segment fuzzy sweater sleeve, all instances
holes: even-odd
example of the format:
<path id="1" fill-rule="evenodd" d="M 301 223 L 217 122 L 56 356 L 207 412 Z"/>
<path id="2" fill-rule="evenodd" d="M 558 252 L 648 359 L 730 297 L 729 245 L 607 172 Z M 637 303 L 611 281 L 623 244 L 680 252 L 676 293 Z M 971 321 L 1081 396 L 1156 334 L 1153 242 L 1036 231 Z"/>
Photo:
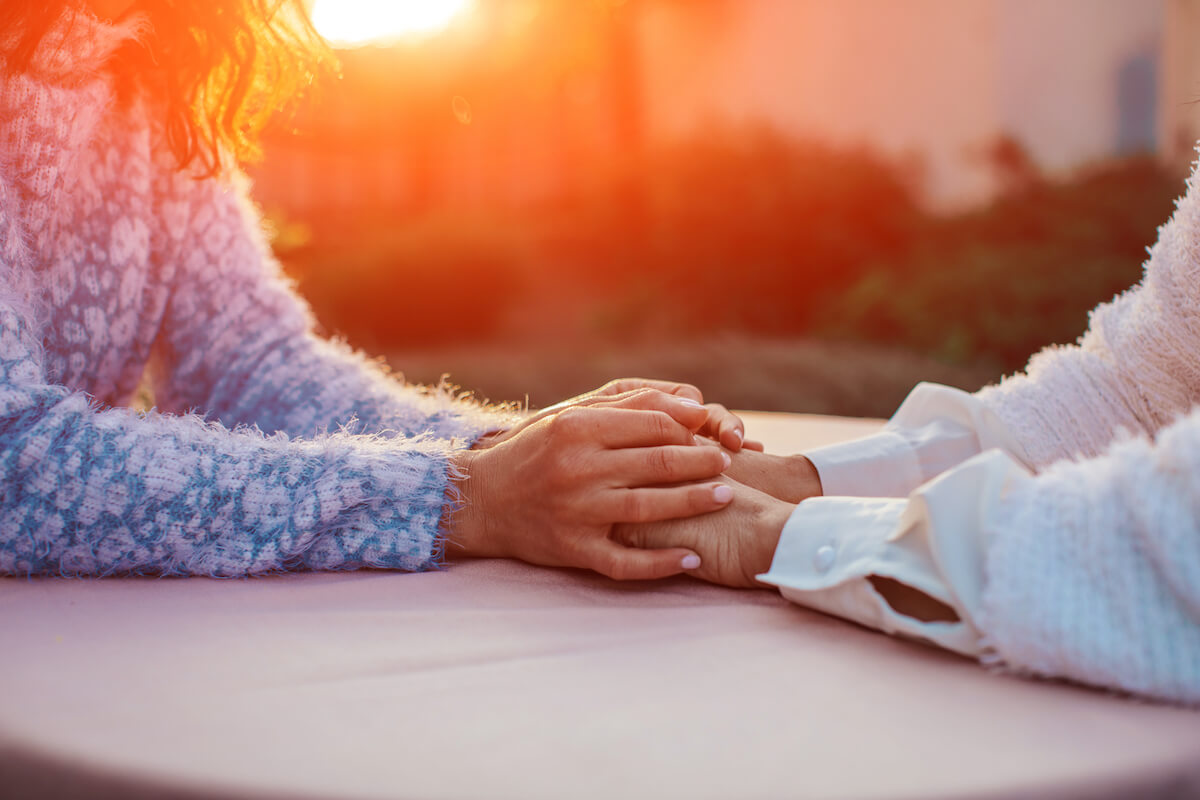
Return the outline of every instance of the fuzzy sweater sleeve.
<path id="1" fill-rule="evenodd" d="M 995 499 L 994 513 L 984 516 L 985 582 L 979 619 L 989 660 L 1023 672 L 1063 677 L 1165 699 L 1200 703 L 1200 413 L 1194 413 L 1160 431 L 1156 439 L 1138 438 L 1120 441 L 1101 457 L 1079 462 L 1060 461 L 1034 477 L 1016 481 Z"/>
<path id="2" fill-rule="evenodd" d="M 1150 254 L 1141 283 L 1091 312 L 1089 329 L 1076 345 L 1047 348 L 1032 358 L 1025 372 L 979 392 L 978 397 L 1020 444 L 1035 470 L 1063 458 L 1092 457 L 1103 452 L 1121 430 L 1150 436 L 1189 410 L 1200 398 L 1200 316 L 1195 312 L 1200 306 L 1200 189 L 1193 174 L 1171 220 L 1159 230 L 1159 237 Z"/>
<path id="3" fill-rule="evenodd" d="M 384 436 L 429 434 L 437 438 L 470 440 L 487 431 L 508 426 L 515 419 L 513 413 L 457 397 L 445 388 L 412 385 L 341 343 L 316 336 L 311 313 L 282 274 L 262 234 L 260 218 L 247 196 L 245 181 L 194 180 L 182 175 L 176 177 L 173 197 L 164 202 L 165 237 L 177 266 L 177 279 L 159 343 L 161 373 L 154 391 L 160 409 L 177 412 L 195 409 L 228 426 L 253 424 L 263 431 L 305 436 L 338 429 Z M 428 298 L 453 313 L 454 298 Z"/>
<path id="4" fill-rule="evenodd" d="M 295 568 L 340 569 L 368 566 L 413 570 L 434 566 L 440 553 L 439 523 L 449 500 L 452 444 L 431 436 L 391 439 L 337 434 L 296 441 L 281 433 L 268 437 L 254 430 L 234 430 L 188 415 L 137 414 L 125 408 L 96 408 L 88 396 L 49 380 L 45 367 L 36 294 L 30 287 L 29 255 L 0 203 L 0 574 L 106 575 L 139 573 L 237 576 Z"/>
<path id="5" fill-rule="evenodd" d="M 447 501 L 450 448 L 445 441 L 429 438 L 394 443 L 344 433 L 294 441 L 281 434 L 268 438 L 253 430 L 232 431 L 194 416 L 139 415 L 126 409 L 97 410 L 85 395 L 46 382 L 28 319 L 9 306 L 0 311 L 0 573 L 90 575 L 144 573 L 237 576 L 294 568 L 339 569 L 368 566 L 415 570 L 433 566 L 439 554 L 438 525 Z"/>

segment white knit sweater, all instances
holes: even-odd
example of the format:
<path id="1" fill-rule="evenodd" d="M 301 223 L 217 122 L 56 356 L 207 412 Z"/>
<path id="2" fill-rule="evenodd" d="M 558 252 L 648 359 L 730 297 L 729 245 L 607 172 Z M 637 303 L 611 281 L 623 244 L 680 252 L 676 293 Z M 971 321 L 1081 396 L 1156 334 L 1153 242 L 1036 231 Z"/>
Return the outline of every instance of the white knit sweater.
<path id="1" fill-rule="evenodd" d="M 1033 357 L 1026 371 L 978 394 L 1024 449 L 1023 460 L 1040 473 L 1005 499 L 987 554 L 983 630 L 1001 661 L 1040 674 L 1061 675 L 1165 698 L 1200 702 L 1200 409 L 1200 177 L 1194 172 L 1171 220 L 1160 229 L 1140 284 L 1091 313 L 1089 329 L 1076 346 L 1050 348 Z"/>
<path id="2" fill-rule="evenodd" d="M 1166 699 L 1200 703 L 1200 411 L 1194 407 L 1200 398 L 1200 190 L 1195 173 L 1171 220 L 1161 228 L 1140 284 L 1092 312 L 1089 330 L 1075 345 L 1047 349 L 1032 359 L 1027 371 L 973 395 L 933 385 L 919 386 L 880 435 L 810 452 L 828 496 L 802 502 L 786 526 L 766 581 L 779 586 L 790 599 L 884 630 L 920 638 L 1012 670 L 1076 680 Z M 955 609 L 959 623 L 921 622 L 892 609 L 867 580 L 873 574 L 900 580 Z"/>

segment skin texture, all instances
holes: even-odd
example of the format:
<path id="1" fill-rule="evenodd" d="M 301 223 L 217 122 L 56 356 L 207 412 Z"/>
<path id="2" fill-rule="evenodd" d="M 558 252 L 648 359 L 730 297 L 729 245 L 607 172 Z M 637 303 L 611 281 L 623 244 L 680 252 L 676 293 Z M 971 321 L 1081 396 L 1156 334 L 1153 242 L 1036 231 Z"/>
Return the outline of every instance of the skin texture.
<path id="1" fill-rule="evenodd" d="M 687 572 L 698 578 L 727 586 L 743 588 L 769 588 L 754 577 L 768 571 L 784 526 L 799 501 L 822 494 L 819 475 L 810 461 L 801 455 L 777 456 L 744 450 L 731 456 L 731 465 L 722 476 L 733 489 L 734 499 L 725 509 L 701 516 L 651 523 L 618 526 L 613 535 L 620 541 L 631 546 L 647 548 L 687 547 L 701 556 L 701 567 Z M 954 622 L 960 619 L 952 608 L 894 579 L 874 575 L 867 577 L 874 589 L 897 612 L 925 622 Z"/>
<path id="2" fill-rule="evenodd" d="M 454 482 L 463 502 L 449 519 L 447 555 L 454 557 L 513 557 L 539 565 L 589 568 L 615 579 L 653 579 L 681 573 L 697 557 L 694 549 L 673 545 L 632 548 L 613 537 L 615 524 L 642 523 L 712 512 L 728 504 L 733 494 L 727 483 L 715 479 L 732 461 L 719 447 L 697 446 L 695 433 L 707 423 L 710 411 L 694 399 L 647 388 L 597 398 L 588 395 L 579 404 L 568 404 L 495 438 L 486 448 L 461 452 L 457 465 L 463 476 Z"/>
<path id="3" fill-rule="evenodd" d="M 618 525 L 614 533 L 616 539 L 632 547 L 647 548 L 685 547 L 695 550 L 701 556 L 701 565 L 695 569 L 687 570 L 688 574 L 707 581 L 733 587 L 746 588 L 764 588 L 754 577 L 768 570 L 783 527 L 796 506 L 726 477 L 724 481 L 733 491 L 733 501 L 723 510 L 687 519 L 678 519 L 642 524 Z"/>
<path id="4" fill-rule="evenodd" d="M 514 427 L 490 437 L 484 442 L 484 446 L 491 446 L 518 434 L 524 429 L 547 417 L 552 416 L 567 408 L 609 403 L 638 392 L 651 389 L 699 404 L 703 404 L 703 396 L 698 388 L 690 384 L 642 378 L 624 378 L 611 381 L 598 389 L 548 407 L 530 416 Z M 762 444 L 754 441 L 744 441 L 744 424 L 741 419 L 719 404 L 707 404 L 708 416 L 698 431 L 701 435 L 721 444 L 732 452 L 739 452 L 743 448 L 763 450 Z"/>
<path id="5" fill-rule="evenodd" d="M 805 456 L 799 454 L 787 456 L 768 454 L 747 448 L 737 452 L 730 451 L 731 465 L 725 474 L 733 480 L 790 504 L 797 504 L 805 499 L 822 495 L 820 478 L 815 467 Z M 701 439 L 701 443 L 715 446 L 711 440 Z"/>

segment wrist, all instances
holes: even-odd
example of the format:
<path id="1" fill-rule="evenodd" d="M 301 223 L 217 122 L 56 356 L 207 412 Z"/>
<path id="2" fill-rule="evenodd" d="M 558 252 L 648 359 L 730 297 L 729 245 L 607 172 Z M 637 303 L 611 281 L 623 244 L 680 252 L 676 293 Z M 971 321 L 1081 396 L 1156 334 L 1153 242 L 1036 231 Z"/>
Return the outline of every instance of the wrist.
<path id="1" fill-rule="evenodd" d="M 805 456 L 801 454 L 781 457 L 784 459 L 783 472 L 788 476 L 787 485 L 788 489 L 780 498 L 794 505 L 810 497 L 821 496 L 823 492 L 819 474 L 814 464 Z"/>
<path id="2" fill-rule="evenodd" d="M 441 527 L 445 542 L 445 553 L 448 560 L 454 560 L 488 555 L 484 543 L 488 541 L 487 521 L 481 501 L 485 479 L 485 470 L 479 469 L 479 453 L 472 450 L 457 451 L 452 457 L 448 469 L 449 478 L 446 491 L 447 504 Z"/>
<path id="3" fill-rule="evenodd" d="M 510 430 L 509 428 L 501 428 L 488 431 L 478 436 L 468 449 L 473 450 L 481 450 L 489 448 L 502 441 L 506 438 Z"/>
<path id="4" fill-rule="evenodd" d="M 747 573 L 745 577 L 749 586 L 763 586 L 757 580 L 757 575 L 768 572 L 784 528 L 795 508 L 795 504 L 769 496 L 757 511 L 754 529 L 755 535 L 754 557 L 746 563 Z"/>

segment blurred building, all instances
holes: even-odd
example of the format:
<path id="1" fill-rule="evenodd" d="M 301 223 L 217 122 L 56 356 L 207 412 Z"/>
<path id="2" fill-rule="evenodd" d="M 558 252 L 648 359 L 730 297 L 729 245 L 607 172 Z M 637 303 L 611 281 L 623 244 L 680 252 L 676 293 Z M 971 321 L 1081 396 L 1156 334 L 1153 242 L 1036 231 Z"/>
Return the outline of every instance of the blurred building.
<path id="1" fill-rule="evenodd" d="M 1191 102 L 1200 96 L 1200 0 L 598 0 L 476 0 L 476 8 L 451 29 L 430 39 L 344 53 L 345 80 L 325 91 L 320 105 L 296 121 L 304 137 L 278 137 L 268 145 L 269 160 L 259 171 L 259 197 L 266 205 L 304 216 L 355 212 L 365 203 L 380 213 L 413 213 L 439 207 L 522 207 L 566 197 L 622 164 L 627 166 L 664 143 L 704 135 L 710 128 L 769 126 L 790 137 L 872 147 L 917 167 L 930 206 L 954 209 L 983 202 L 1000 188 L 984 153 L 1001 136 L 1012 137 L 1040 167 L 1054 173 L 1111 156 L 1157 150 L 1167 159 L 1186 160 L 1200 129 L 1200 118 Z"/>
<path id="2" fill-rule="evenodd" d="M 1179 57 L 1200 64 L 1196 49 L 1182 44 L 1199 42 L 1194 0 L 745 0 L 721 8 L 721 36 L 713 38 L 705 28 L 690 37 L 684 19 L 706 3 L 649 3 L 645 13 L 644 44 L 651 130 L 680 136 L 718 120 L 765 120 L 795 135 L 869 144 L 896 155 L 911 155 L 925 164 L 925 188 L 933 205 L 958 206 L 985 200 L 995 189 L 994 178 L 980 157 L 982 146 L 1004 134 L 1023 145 L 1036 164 L 1055 172 L 1097 159 L 1156 148 L 1162 124 L 1164 81 L 1176 94 L 1180 79 L 1163 68 L 1163 51 L 1174 38 Z M 1185 17 L 1192 33 L 1183 35 L 1175 22 Z"/>
<path id="3" fill-rule="evenodd" d="M 1196 142 L 1200 139 L 1200 0 L 1167 0 L 1165 14 L 1165 30 L 1161 81 L 1163 101 L 1159 110 L 1159 148 L 1165 159 L 1178 163 L 1187 163 L 1194 159 Z"/>

